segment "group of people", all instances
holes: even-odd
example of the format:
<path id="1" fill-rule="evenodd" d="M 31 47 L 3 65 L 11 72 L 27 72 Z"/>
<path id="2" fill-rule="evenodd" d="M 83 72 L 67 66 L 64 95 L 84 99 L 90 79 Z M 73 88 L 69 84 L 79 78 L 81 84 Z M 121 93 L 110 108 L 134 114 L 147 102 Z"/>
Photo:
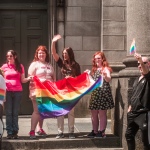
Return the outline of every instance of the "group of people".
<path id="1" fill-rule="evenodd" d="M 55 77 L 55 73 L 53 68 L 49 60 L 49 55 L 46 46 L 40 45 L 36 50 L 33 61 L 30 65 L 28 71 L 28 77 L 25 77 L 24 67 L 18 60 L 17 53 L 13 50 L 9 50 L 6 55 L 6 63 L 1 66 L 3 73 L 6 85 L 5 111 L 6 113 L 6 122 L 7 138 L 10 139 L 12 138 L 17 139 L 19 130 L 18 121 L 19 106 L 20 106 L 22 91 L 22 84 L 30 81 L 29 88 L 30 94 L 29 96 L 32 102 L 33 106 L 33 111 L 31 119 L 31 131 L 29 132 L 30 138 L 35 139 L 36 135 L 47 136 L 46 132 L 42 128 L 43 124 L 43 120 L 40 116 L 37 105 L 35 91 L 35 87 L 33 77 L 36 76 L 40 79 L 41 82 L 48 80 L 52 82 L 56 81 Z M 91 114 L 92 130 L 87 136 L 91 138 L 95 138 L 106 137 L 105 131 L 107 124 L 107 110 L 113 108 L 114 104 L 110 86 L 109 81 L 110 83 L 112 70 L 108 63 L 105 56 L 103 52 L 99 51 L 93 55 L 92 62 L 92 68 L 90 74 L 95 81 L 102 75 L 104 80 L 102 86 L 94 90 L 91 94 L 89 109 L 91 110 Z M 56 51 L 56 42 L 62 37 L 59 35 L 55 35 L 52 40 L 51 47 L 51 53 L 58 66 L 61 70 L 62 75 L 66 78 L 75 77 L 81 74 L 80 65 L 76 62 L 73 51 L 71 47 L 64 48 L 62 52 L 62 59 Z M 150 64 L 147 58 L 143 58 L 138 54 L 136 52 L 135 57 L 140 64 L 139 68 L 141 72 L 141 76 L 139 80 L 135 85 L 135 89 L 139 88 L 138 90 L 135 90 L 135 96 L 140 89 L 140 87 L 139 82 L 144 81 L 149 83 L 149 68 L 145 67 L 145 66 Z M 134 150 L 134 137 L 138 129 L 138 125 L 132 132 L 131 130 L 135 125 L 134 121 L 130 118 L 126 134 L 127 139 L 130 149 Z M 74 107 L 68 114 L 68 126 L 69 138 L 75 138 L 74 131 L 75 118 L 74 115 Z M 57 138 L 64 138 L 64 116 L 57 117 L 58 133 Z M 138 110 L 138 103 L 136 108 L 134 106 L 136 102 L 135 98 L 129 108 L 129 117 L 133 116 L 130 112 Z"/>
<path id="2" fill-rule="evenodd" d="M 37 47 L 34 58 L 28 69 L 28 77 L 25 77 L 25 73 L 24 66 L 20 63 L 18 59 L 17 54 L 14 50 L 9 50 L 6 55 L 6 63 L 1 66 L 2 71 L 4 76 L 6 89 L 5 103 L 4 104 L 6 116 L 6 122 L 7 138 L 10 139 L 14 138 L 15 139 L 19 138 L 18 135 L 19 130 L 18 121 L 19 107 L 20 107 L 22 92 L 23 91 L 22 87 L 22 83 L 30 82 L 29 85 L 29 92 L 30 92 L 29 96 L 32 102 L 33 107 L 33 111 L 31 119 L 31 129 L 29 133 L 30 138 L 36 139 L 36 135 L 47 136 L 47 135 L 43 128 L 43 120 L 40 116 L 36 100 L 35 86 L 33 78 L 35 76 L 37 76 L 41 82 L 48 80 L 52 82 L 56 81 L 55 77 L 55 73 L 53 68 L 49 60 L 49 54 L 47 49 L 45 45 L 41 45 Z M 106 60 L 105 56 L 103 52 L 98 52 L 93 55 L 93 64 L 92 68 L 91 75 L 95 81 L 96 81 L 101 74 L 104 78 L 104 82 L 102 87 L 98 88 L 92 93 L 90 103 L 89 109 L 91 110 L 91 118 L 93 127 L 92 132 L 87 137 L 105 137 L 105 131 L 107 123 L 107 109 L 110 109 L 114 107 L 114 105 L 111 93 L 109 82 L 111 79 L 111 75 L 110 75 L 112 71 Z M 58 66 L 61 70 L 62 75 L 66 78 L 75 77 L 81 74 L 81 70 L 80 65 L 76 62 L 75 58 L 74 53 L 71 47 L 64 48 L 62 52 L 62 59 L 56 51 L 56 43 L 61 37 L 60 35 L 56 35 L 52 40 L 51 47 L 51 53 Z M 74 113 L 74 107 L 68 114 L 68 130 L 70 139 L 75 138 L 74 131 L 75 120 Z M 64 138 L 64 116 L 58 116 L 57 119 L 58 130 L 58 134 L 55 138 Z"/>

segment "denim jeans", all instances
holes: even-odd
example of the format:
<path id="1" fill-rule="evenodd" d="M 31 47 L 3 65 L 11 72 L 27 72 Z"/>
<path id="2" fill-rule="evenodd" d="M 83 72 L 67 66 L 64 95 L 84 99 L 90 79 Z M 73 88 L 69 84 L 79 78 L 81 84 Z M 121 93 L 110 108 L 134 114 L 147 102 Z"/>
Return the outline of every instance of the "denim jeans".
<path id="1" fill-rule="evenodd" d="M 19 128 L 18 123 L 18 115 L 21 101 L 22 91 L 7 91 L 6 94 L 5 110 L 6 114 L 6 126 L 7 134 L 12 134 L 15 133 L 13 132 L 18 133 Z"/>

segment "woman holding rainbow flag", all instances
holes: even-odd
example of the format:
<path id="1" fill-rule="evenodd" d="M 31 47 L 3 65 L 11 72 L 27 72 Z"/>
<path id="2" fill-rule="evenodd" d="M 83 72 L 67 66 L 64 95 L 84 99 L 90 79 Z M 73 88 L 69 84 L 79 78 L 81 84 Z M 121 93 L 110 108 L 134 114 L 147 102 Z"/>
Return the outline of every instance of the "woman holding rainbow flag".
<path id="1" fill-rule="evenodd" d="M 112 69 L 110 68 L 105 56 L 104 53 L 99 51 L 100 52 L 96 52 L 93 56 L 93 62 L 91 74 L 94 80 L 96 81 L 102 74 L 104 81 L 103 79 L 103 83 L 102 87 L 99 87 L 94 90 L 91 95 L 90 103 L 89 108 L 91 110 L 91 114 L 92 126 L 93 127 L 92 132 L 88 134 L 88 137 L 93 138 L 95 137 L 96 138 L 106 137 L 105 132 L 105 131 L 107 124 L 107 111 L 108 109 L 112 109 L 114 106 L 111 90 L 109 83 L 111 79 L 111 75 Z"/>
<path id="2" fill-rule="evenodd" d="M 55 43 L 62 37 L 59 35 L 57 35 L 52 39 L 51 50 L 53 57 L 57 64 L 61 69 L 62 75 L 66 78 L 71 77 L 75 77 L 81 74 L 80 66 L 75 60 L 74 54 L 72 49 L 71 47 L 65 48 L 64 49 L 62 52 L 62 58 L 63 58 L 62 60 L 56 52 Z M 74 133 L 74 125 L 75 121 L 74 116 L 74 107 L 68 114 L 68 123 L 69 133 L 69 137 L 70 139 L 75 138 Z M 57 117 L 58 131 L 58 135 L 56 136 L 57 140 L 59 138 L 63 138 L 64 136 L 63 131 L 64 133 L 64 116 L 59 116 L 61 117 Z"/>
<path id="3" fill-rule="evenodd" d="M 34 59 L 30 66 L 29 65 L 28 74 L 30 76 L 37 76 L 41 82 L 48 81 L 52 81 L 52 83 L 55 79 L 54 72 L 54 70 L 52 66 L 49 62 L 49 55 L 46 46 L 41 45 L 37 47 L 35 54 Z M 31 139 L 35 139 L 36 138 L 35 131 L 36 127 L 38 128 L 37 135 L 44 136 L 46 136 L 47 135 L 43 129 L 42 128 L 43 124 L 43 120 L 40 116 L 38 109 L 36 98 L 36 91 L 34 80 L 31 80 L 29 85 L 30 95 L 29 96 L 32 101 L 33 107 L 33 111 L 31 119 L 31 131 L 29 133 Z"/>

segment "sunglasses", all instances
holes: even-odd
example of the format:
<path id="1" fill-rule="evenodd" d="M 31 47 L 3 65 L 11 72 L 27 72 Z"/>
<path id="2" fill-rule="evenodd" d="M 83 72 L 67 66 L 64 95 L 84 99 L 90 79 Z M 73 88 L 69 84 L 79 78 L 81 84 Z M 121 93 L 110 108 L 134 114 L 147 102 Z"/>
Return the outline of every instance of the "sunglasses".
<path id="1" fill-rule="evenodd" d="M 149 62 L 144 62 L 142 63 L 147 64 Z M 140 64 L 141 63 L 137 63 L 138 67 Z"/>
<path id="2" fill-rule="evenodd" d="M 6 55 L 7 59 L 9 57 L 13 57 L 13 55 Z"/>
<path id="3" fill-rule="evenodd" d="M 102 59 L 100 58 L 93 58 L 96 59 Z"/>

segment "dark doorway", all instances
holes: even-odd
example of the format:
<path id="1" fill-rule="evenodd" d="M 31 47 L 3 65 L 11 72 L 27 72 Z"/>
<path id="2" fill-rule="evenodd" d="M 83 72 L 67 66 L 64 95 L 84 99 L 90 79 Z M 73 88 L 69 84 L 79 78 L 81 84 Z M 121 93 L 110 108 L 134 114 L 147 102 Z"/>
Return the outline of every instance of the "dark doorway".
<path id="1" fill-rule="evenodd" d="M 23 0 L 21 1 L 6 0 L 0 7 L 0 66 L 4 63 L 6 59 L 5 58 L 7 50 L 12 49 L 16 51 L 17 51 L 20 62 L 24 65 L 27 76 L 27 71 L 29 66 L 33 59 L 35 51 L 38 45 L 44 45 L 48 46 L 48 22 L 47 11 L 46 2 L 43 0 L 43 4 L 41 1 L 37 0 L 24 0 L 23 4 Z M 31 114 L 32 112 L 32 106 L 31 101 L 29 98 L 28 83 L 24 83 L 26 84 L 23 84 L 23 94 L 21 106 L 20 110 L 20 114 L 23 115 Z M 11 6 L 11 4 L 13 9 L 6 9 Z M 7 3 L 10 2 L 12 3 Z M 16 1 L 16 6 L 15 4 Z"/>

